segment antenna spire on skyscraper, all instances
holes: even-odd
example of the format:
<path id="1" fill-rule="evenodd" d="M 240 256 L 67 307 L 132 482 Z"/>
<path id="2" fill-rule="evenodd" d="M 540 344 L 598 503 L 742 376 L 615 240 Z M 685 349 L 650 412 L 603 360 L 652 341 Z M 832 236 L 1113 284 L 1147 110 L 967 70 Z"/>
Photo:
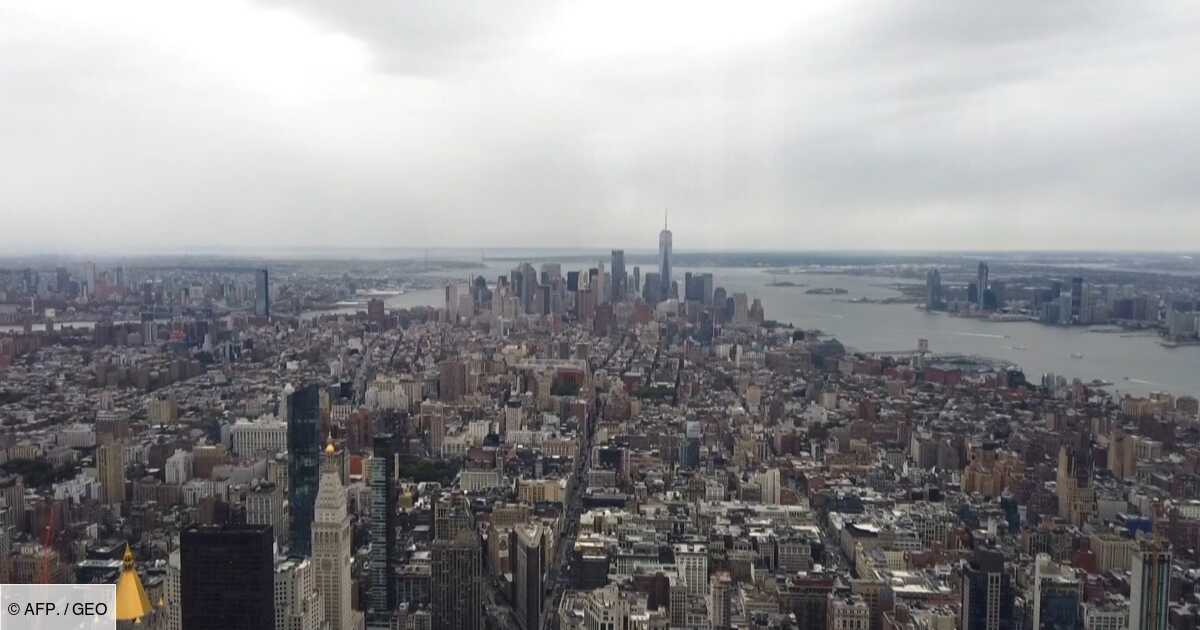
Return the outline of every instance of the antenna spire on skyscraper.
<path id="1" fill-rule="evenodd" d="M 664 208 L 664 230 L 668 229 L 668 210 Z"/>

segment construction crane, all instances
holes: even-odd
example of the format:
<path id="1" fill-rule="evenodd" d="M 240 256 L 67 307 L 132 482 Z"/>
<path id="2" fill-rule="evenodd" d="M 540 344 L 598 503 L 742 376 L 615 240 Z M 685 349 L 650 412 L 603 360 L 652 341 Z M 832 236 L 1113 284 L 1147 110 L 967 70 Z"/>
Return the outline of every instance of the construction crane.
<path id="1" fill-rule="evenodd" d="M 34 582 L 40 584 L 48 584 L 52 583 L 52 565 L 53 557 L 52 552 L 56 534 L 55 528 L 56 524 L 56 511 L 53 504 L 50 505 L 48 522 L 43 532 L 41 543 L 43 548 L 36 576 Z"/>

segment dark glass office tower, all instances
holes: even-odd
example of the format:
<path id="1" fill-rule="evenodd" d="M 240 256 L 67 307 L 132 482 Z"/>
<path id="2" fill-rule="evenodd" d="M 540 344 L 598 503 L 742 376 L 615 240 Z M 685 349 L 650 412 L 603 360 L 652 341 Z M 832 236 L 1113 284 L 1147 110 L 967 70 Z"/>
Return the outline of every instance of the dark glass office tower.
<path id="1" fill-rule="evenodd" d="M 989 287 L 989 268 L 987 263 L 981 261 L 978 265 L 977 272 L 977 307 L 982 310 L 986 308 L 985 298 L 986 292 Z"/>
<path id="2" fill-rule="evenodd" d="M 541 526 L 521 527 L 513 529 L 509 548 L 514 557 L 513 562 L 513 576 L 516 614 L 519 624 L 523 630 L 540 630 L 545 589 L 544 582 L 545 569 L 543 540 L 544 536 Z"/>
<path id="3" fill-rule="evenodd" d="M 368 465 L 371 508 L 369 531 L 370 543 L 367 600 L 367 610 L 374 616 L 388 616 L 396 605 L 395 583 L 391 576 L 391 568 L 394 563 L 395 530 L 394 473 L 394 436 L 390 434 L 379 434 L 374 437 L 372 457 Z"/>
<path id="4" fill-rule="evenodd" d="M 290 555 L 298 557 L 307 557 L 311 555 L 311 529 L 315 514 L 315 504 L 319 483 L 321 447 L 320 424 L 320 387 L 310 383 L 288 396 L 287 420 L 288 472 L 291 540 Z"/>
<path id="5" fill-rule="evenodd" d="M 269 275 L 267 268 L 255 271 L 256 286 L 255 305 L 255 315 L 259 317 L 270 317 Z"/>
<path id="6" fill-rule="evenodd" d="M 625 258 L 623 250 L 612 250 L 611 255 L 612 297 L 612 302 L 619 302 L 623 301 L 627 292 L 627 286 L 628 278 L 625 266 Z"/>
<path id="7" fill-rule="evenodd" d="M 180 567 L 181 613 L 182 627 L 191 630 L 257 630 L 275 628 L 273 533 L 269 525 L 209 526 L 190 526 L 181 532 Z"/>
<path id="8" fill-rule="evenodd" d="M 1011 630 L 1014 626 L 1015 590 L 1001 551 L 976 549 L 963 571 L 962 598 L 960 630 Z"/>

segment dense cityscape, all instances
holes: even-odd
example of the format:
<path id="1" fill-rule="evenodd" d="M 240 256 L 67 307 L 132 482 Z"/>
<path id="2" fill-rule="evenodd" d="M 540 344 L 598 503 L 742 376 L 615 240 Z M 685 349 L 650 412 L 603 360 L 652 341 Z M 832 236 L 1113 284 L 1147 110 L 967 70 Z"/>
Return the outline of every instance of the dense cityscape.
<path id="1" fill-rule="evenodd" d="M 1200 630 L 1200 118 L 1200 2 L 862 2 L 231 0 L 0 1 L 0 630 Z"/>
<path id="2" fill-rule="evenodd" d="M 1200 430 L 1196 392 L 1114 393 L 1110 386 L 1059 374 L 1026 375 L 1017 364 L 930 348 L 923 338 L 904 351 L 864 352 L 801 321 L 776 321 L 760 298 L 723 288 L 720 273 L 679 272 L 671 231 L 664 227 L 645 270 L 621 250 L 576 270 L 561 262 L 515 262 L 510 272 L 486 278 L 473 263 L 421 260 L 257 266 L 248 261 L 41 264 L 0 272 L 4 331 L 0 339 L 0 470 L 0 582 L 117 584 L 117 625 L 161 630 L 546 629 L 788 628 L 836 630 L 1194 629 L 1200 621 Z M 989 262 L 938 260 L 859 268 L 860 273 L 926 279 L 899 287 L 905 307 L 975 318 L 1144 329 L 1172 347 L 1196 340 L 1195 282 L 1190 276 L 1070 269 L 1043 284 L 1030 274 L 989 275 Z M 777 264 L 762 281 L 790 288 L 821 277 L 819 267 L 786 270 Z M 387 302 L 410 291 L 437 295 L 432 305 L 391 308 Z"/>

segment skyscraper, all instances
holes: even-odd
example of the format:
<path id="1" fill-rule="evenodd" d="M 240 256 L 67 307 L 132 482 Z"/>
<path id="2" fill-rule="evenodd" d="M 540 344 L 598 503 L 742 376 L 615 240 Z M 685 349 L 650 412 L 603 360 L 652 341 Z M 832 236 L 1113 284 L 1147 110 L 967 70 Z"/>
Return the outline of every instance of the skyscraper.
<path id="1" fill-rule="evenodd" d="M 646 303 L 652 306 L 656 304 L 663 299 L 662 288 L 659 274 L 656 272 L 648 272 L 645 277 L 645 281 L 643 284 L 643 298 Z"/>
<path id="2" fill-rule="evenodd" d="M 312 526 L 319 483 L 321 446 L 320 425 L 320 387 L 315 384 L 309 384 L 290 394 L 287 399 L 287 430 L 289 502 L 290 512 L 290 551 L 292 556 L 305 557 L 311 556 Z"/>
<path id="3" fill-rule="evenodd" d="M 702 431 L 702 424 L 697 421 L 687 421 L 685 427 L 685 431 L 681 441 L 679 461 L 681 467 L 686 468 L 694 468 L 699 465 L 700 457 L 700 447 L 703 436 Z"/>
<path id="4" fill-rule="evenodd" d="M 713 575 L 710 582 L 707 603 L 712 628 L 731 628 L 732 597 L 734 590 L 734 584 L 729 571 L 722 571 Z"/>
<path id="5" fill-rule="evenodd" d="M 1132 574 L 1130 582 L 1129 630 L 1167 630 L 1172 556 L 1168 543 L 1160 539 L 1152 541 L 1141 540 L 1133 553 L 1132 564 Z"/>
<path id="6" fill-rule="evenodd" d="M 522 312 L 524 312 L 524 289 L 525 277 L 521 265 L 512 269 L 510 273 L 511 294 L 521 302 L 522 306 Z"/>
<path id="7" fill-rule="evenodd" d="M 351 520 L 347 511 L 347 495 L 336 470 L 328 470 L 322 474 L 316 505 L 312 547 L 316 574 L 317 590 L 324 601 L 325 617 L 329 622 L 329 630 L 353 630 L 353 612 L 351 608 L 351 569 L 352 543 Z"/>
<path id="8" fill-rule="evenodd" d="M 269 273 L 266 268 L 255 271 L 256 288 L 255 303 L 255 315 L 258 317 L 270 318 Z"/>
<path id="9" fill-rule="evenodd" d="M 1078 322 L 1082 314 L 1084 287 L 1084 282 L 1082 277 L 1073 277 L 1071 281 L 1070 298 L 1071 309 L 1070 310 L 1070 320 L 1073 322 Z"/>
<path id="10" fill-rule="evenodd" d="M 448 282 L 444 288 L 444 294 L 445 307 L 448 321 L 456 323 L 458 314 L 457 312 L 459 300 L 458 297 L 458 285 L 452 282 Z"/>
<path id="11" fill-rule="evenodd" d="M 988 283 L 989 268 L 986 262 L 981 261 L 978 266 L 977 275 L 977 306 L 982 311 L 985 307 L 985 295 L 989 286 Z"/>
<path id="12" fill-rule="evenodd" d="M 594 270 L 595 272 L 594 278 L 595 284 L 593 285 L 597 300 L 597 304 L 607 303 L 608 288 L 605 281 L 606 275 L 603 262 L 599 262 Z"/>
<path id="13" fill-rule="evenodd" d="M 166 609 L 165 630 L 182 630 L 181 607 L 181 552 L 177 549 L 169 554 L 167 564 L 165 584 L 165 605 Z"/>
<path id="14" fill-rule="evenodd" d="M 190 526 L 180 534 L 180 567 L 181 627 L 190 630 L 261 630 L 275 627 L 273 538 L 270 526 Z"/>
<path id="15" fill-rule="evenodd" d="M 481 626 L 481 562 L 479 541 L 474 532 L 463 531 L 453 540 L 438 540 L 433 543 L 431 569 L 432 630 L 479 630 Z"/>
<path id="16" fill-rule="evenodd" d="M 103 502 L 109 504 L 125 503 L 125 476 L 124 445 L 118 442 L 109 444 L 103 444 L 96 449 L 96 456 L 97 474 L 99 478 Z"/>
<path id="17" fill-rule="evenodd" d="M 1033 592 L 1033 622 L 1031 630 L 1062 630 L 1080 627 L 1079 609 L 1081 597 L 1080 583 L 1072 568 L 1052 561 L 1048 554 L 1037 554 L 1035 559 Z"/>
<path id="18" fill-rule="evenodd" d="M 942 309 L 942 288 L 940 272 L 937 268 L 927 271 L 926 302 L 926 311 L 933 311 Z"/>
<path id="19" fill-rule="evenodd" d="M 393 434 L 379 434 L 374 437 L 372 456 L 368 464 L 371 511 L 369 530 L 370 547 L 367 598 L 367 609 L 372 617 L 389 617 L 396 605 L 395 584 L 390 574 L 393 563 L 395 526 L 395 506 L 393 494 L 394 459 Z"/>
<path id="20" fill-rule="evenodd" d="M 666 215 L 664 213 L 664 228 L 659 235 L 659 254 L 658 258 L 659 266 L 659 276 L 658 280 L 660 285 L 659 294 L 660 298 L 665 300 L 671 298 L 672 274 L 672 233 L 667 227 Z"/>
<path id="21" fill-rule="evenodd" d="M 141 312 L 141 331 L 143 343 L 147 345 L 153 345 L 157 343 L 157 338 L 158 326 L 153 312 Z"/>
<path id="22" fill-rule="evenodd" d="M 513 531 L 513 541 L 509 548 L 514 555 L 513 570 L 516 615 L 522 630 L 540 630 L 540 625 L 544 592 L 543 578 L 545 573 L 544 558 L 543 531 L 540 525 L 516 526 Z"/>
<path id="23" fill-rule="evenodd" d="M 85 295 L 90 298 L 94 296 L 97 288 L 97 273 L 95 263 L 90 261 L 84 264 L 84 282 L 86 287 L 84 291 Z"/>
<path id="24" fill-rule="evenodd" d="M 275 630 L 323 630 L 327 628 L 324 608 L 317 589 L 313 563 L 307 559 L 281 559 L 276 562 L 274 569 L 274 584 Z"/>
<path id="25" fill-rule="evenodd" d="M 385 318 L 385 306 L 383 300 L 376 298 L 371 298 L 368 302 L 367 307 L 368 319 L 374 323 L 381 324 Z"/>
<path id="26" fill-rule="evenodd" d="M 438 387 L 439 399 L 444 402 L 456 402 L 462 399 L 466 392 L 467 378 L 466 363 L 457 359 L 450 359 L 442 362 L 438 365 L 439 373 Z"/>
<path id="27" fill-rule="evenodd" d="M 627 286 L 628 280 L 625 267 L 624 250 L 612 250 L 611 255 L 612 297 L 612 302 L 619 302 L 623 301 L 627 292 Z"/>
<path id="28" fill-rule="evenodd" d="M 1003 555 L 998 550 L 976 549 L 963 569 L 962 600 L 960 630 L 1010 630 L 1013 626 L 1015 593 L 1011 578 L 1006 569 Z"/>
<path id="29" fill-rule="evenodd" d="M 466 496 L 460 493 L 449 493 L 438 498 L 433 504 L 434 518 L 434 538 L 440 540 L 454 540 L 461 531 L 474 531 L 474 523 Z"/>
<path id="30" fill-rule="evenodd" d="M 714 289 L 714 278 L 712 273 L 702 273 L 697 276 L 697 281 L 700 292 L 700 299 L 703 305 L 711 305 L 713 301 Z"/>
<path id="31" fill-rule="evenodd" d="M 520 269 L 522 278 L 519 295 L 521 299 L 522 308 L 522 312 L 527 313 L 531 312 L 533 297 L 536 291 L 538 284 L 538 275 L 534 267 L 528 263 L 522 263 Z"/>
<path id="32" fill-rule="evenodd" d="M 708 592 L 708 565 L 707 546 L 700 544 L 675 544 L 673 548 L 674 556 L 674 561 L 685 578 L 687 593 L 691 595 L 702 597 Z"/>
<path id="33" fill-rule="evenodd" d="M 62 267 L 57 267 L 55 271 L 55 288 L 57 293 L 62 294 L 66 294 L 70 281 L 70 277 L 66 268 Z"/>
<path id="34" fill-rule="evenodd" d="M 761 502 L 765 504 L 779 504 L 781 499 L 781 477 L 779 468 L 771 468 L 760 474 Z"/>
<path id="35" fill-rule="evenodd" d="M 287 502 L 283 489 L 270 482 L 258 483 L 248 491 L 244 498 L 245 524 L 260 525 L 271 525 L 276 542 L 282 545 L 287 543 L 286 537 L 290 533 L 287 520 Z"/>
<path id="36" fill-rule="evenodd" d="M 733 294 L 734 305 L 733 320 L 734 324 L 743 324 L 749 322 L 749 302 L 747 294 L 740 292 Z"/>

